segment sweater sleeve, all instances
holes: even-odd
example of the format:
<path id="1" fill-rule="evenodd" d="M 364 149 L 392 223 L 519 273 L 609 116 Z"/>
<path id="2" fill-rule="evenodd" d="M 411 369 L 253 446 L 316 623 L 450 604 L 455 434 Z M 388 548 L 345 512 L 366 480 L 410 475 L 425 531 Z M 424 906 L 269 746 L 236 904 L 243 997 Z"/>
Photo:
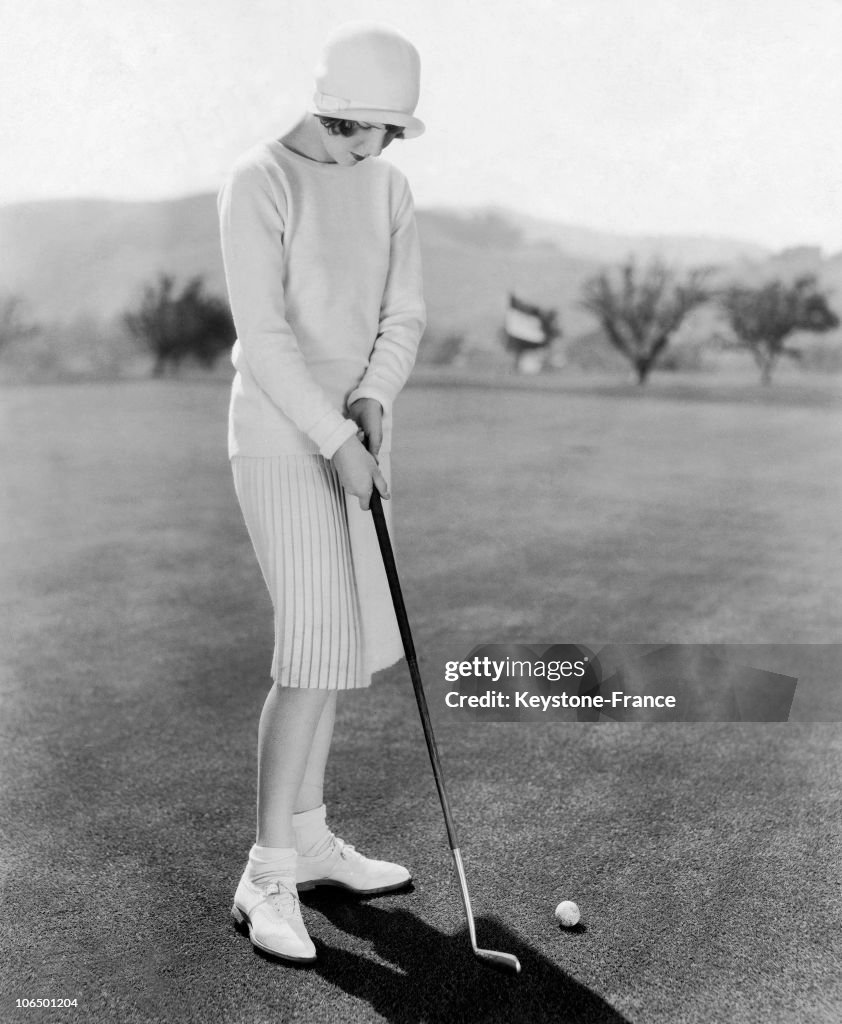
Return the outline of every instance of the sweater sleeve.
<path id="1" fill-rule="evenodd" d="M 403 190 L 393 225 L 391 239 L 390 266 L 380 311 L 379 330 L 365 374 L 357 387 L 348 397 L 348 406 L 360 398 L 372 398 L 378 401 L 385 412 L 389 412 L 396 397 L 405 384 L 414 365 L 419 342 L 426 323 L 426 314 L 423 296 L 421 258 L 413 201 L 408 184 L 403 179 Z"/>
<path id="2" fill-rule="evenodd" d="M 269 176 L 259 165 L 247 164 L 236 168 L 219 193 L 218 201 L 222 252 L 230 304 L 242 355 L 259 386 L 290 420 L 316 444 L 324 457 L 331 458 L 342 443 L 355 434 L 356 425 L 335 408 L 309 371 L 292 329 L 286 319 L 283 256 L 285 204 L 283 194 L 273 190 Z"/>

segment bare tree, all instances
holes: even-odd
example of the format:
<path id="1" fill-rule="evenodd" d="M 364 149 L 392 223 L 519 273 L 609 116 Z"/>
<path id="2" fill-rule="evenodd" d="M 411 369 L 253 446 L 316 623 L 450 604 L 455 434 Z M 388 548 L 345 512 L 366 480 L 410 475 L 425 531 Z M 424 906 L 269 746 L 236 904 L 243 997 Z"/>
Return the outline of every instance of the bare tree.
<path id="1" fill-rule="evenodd" d="M 28 319 L 24 312 L 24 301 L 21 296 L 14 294 L 0 295 L 0 351 L 14 340 L 33 336 L 39 332 L 40 328 Z"/>
<path id="2" fill-rule="evenodd" d="M 632 363 L 640 384 L 644 384 L 650 371 L 689 312 L 710 298 L 706 283 L 709 271 L 702 269 L 692 270 L 684 279 L 658 259 L 641 270 L 631 257 L 614 271 L 603 271 L 586 281 L 583 287 L 582 306 L 596 317 L 611 344 Z"/>
<path id="3" fill-rule="evenodd" d="M 203 279 L 200 275 L 189 280 L 180 293 L 176 294 L 175 279 L 171 275 L 159 274 L 157 283 L 145 287 L 143 297 L 138 308 L 125 314 L 123 320 L 130 334 L 153 353 L 155 360 L 152 372 L 153 376 L 162 376 L 169 364 L 176 369 L 186 357 L 191 356 L 207 367 L 211 367 L 220 354 L 232 345 L 235 337 L 234 326 L 227 303 L 216 297 L 205 293 Z"/>
<path id="4" fill-rule="evenodd" d="M 762 384 L 770 384 L 775 366 L 782 355 L 800 359 L 799 350 L 787 346 L 786 341 L 795 331 L 825 332 L 839 326 L 839 318 L 829 306 L 827 294 L 820 289 L 815 275 L 803 275 L 790 284 L 776 279 L 758 287 L 734 285 L 721 292 L 720 301 L 739 346 L 750 349 L 761 372 Z"/>

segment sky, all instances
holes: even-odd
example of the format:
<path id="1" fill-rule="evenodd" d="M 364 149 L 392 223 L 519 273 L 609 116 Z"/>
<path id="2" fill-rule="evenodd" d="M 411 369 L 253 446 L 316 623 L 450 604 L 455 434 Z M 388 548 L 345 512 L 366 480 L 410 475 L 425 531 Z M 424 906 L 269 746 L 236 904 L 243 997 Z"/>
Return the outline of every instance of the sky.
<path id="1" fill-rule="evenodd" d="M 417 113 L 429 126 L 422 138 L 393 144 L 387 156 L 409 176 L 418 207 L 499 205 L 555 220 L 619 233 L 686 234 L 738 238 L 777 248 L 802 244 L 821 245 L 828 254 L 842 249 L 842 0 L 284 0 L 4 0 L 0 0 L 0 203 L 65 197 L 162 198 L 216 190 L 235 158 L 260 139 L 281 135 L 303 112 L 312 92 L 312 72 L 326 33 L 348 19 L 387 22 L 410 36 L 422 55 L 422 94 Z"/>

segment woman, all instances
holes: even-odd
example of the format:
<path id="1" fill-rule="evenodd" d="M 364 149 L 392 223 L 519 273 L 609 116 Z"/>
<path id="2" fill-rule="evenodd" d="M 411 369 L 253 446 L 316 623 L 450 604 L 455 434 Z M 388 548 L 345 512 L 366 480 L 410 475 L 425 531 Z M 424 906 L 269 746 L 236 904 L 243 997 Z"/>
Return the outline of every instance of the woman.
<path id="1" fill-rule="evenodd" d="M 410 883 L 405 867 L 364 857 L 328 830 L 323 795 L 324 772 L 332 735 L 338 691 L 369 686 L 372 674 L 400 658 L 401 646 L 368 507 L 373 487 L 388 499 L 392 405 L 412 369 L 425 318 L 419 252 L 411 193 L 401 172 L 376 158 L 395 139 L 419 136 L 425 127 L 414 115 L 420 84 L 419 53 L 402 35 L 384 26 L 353 24 L 340 29 L 327 42 L 310 111 L 282 138 L 259 145 L 240 158 L 219 196 L 222 250 L 237 338 L 232 355 L 235 370 L 229 414 L 229 450 L 236 492 L 273 603 L 275 631 L 272 686 L 262 711 L 258 735 L 257 837 L 235 895 L 232 914 L 256 947 L 283 959 L 306 963 L 316 956 L 301 916 L 296 890 L 329 883 L 367 894 L 392 891 Z"/>

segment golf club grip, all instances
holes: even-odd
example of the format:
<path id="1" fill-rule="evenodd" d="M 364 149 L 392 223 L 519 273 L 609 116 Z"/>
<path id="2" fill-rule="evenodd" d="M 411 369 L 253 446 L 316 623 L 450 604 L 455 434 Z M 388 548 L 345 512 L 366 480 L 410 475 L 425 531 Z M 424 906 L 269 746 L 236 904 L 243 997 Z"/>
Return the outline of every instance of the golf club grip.
<path id="1" fill-rule="evenodd" d="M 370 506 L 398 625 L 408 665 L 430 759 L 444 817 L 451 850 L 458 850 L 459 845 L 446 791 L 442 768 L 418 666 L 409 623 L 399 581 L 396 564 L 380 495 L 375 487 L 372 493 Z"/>

